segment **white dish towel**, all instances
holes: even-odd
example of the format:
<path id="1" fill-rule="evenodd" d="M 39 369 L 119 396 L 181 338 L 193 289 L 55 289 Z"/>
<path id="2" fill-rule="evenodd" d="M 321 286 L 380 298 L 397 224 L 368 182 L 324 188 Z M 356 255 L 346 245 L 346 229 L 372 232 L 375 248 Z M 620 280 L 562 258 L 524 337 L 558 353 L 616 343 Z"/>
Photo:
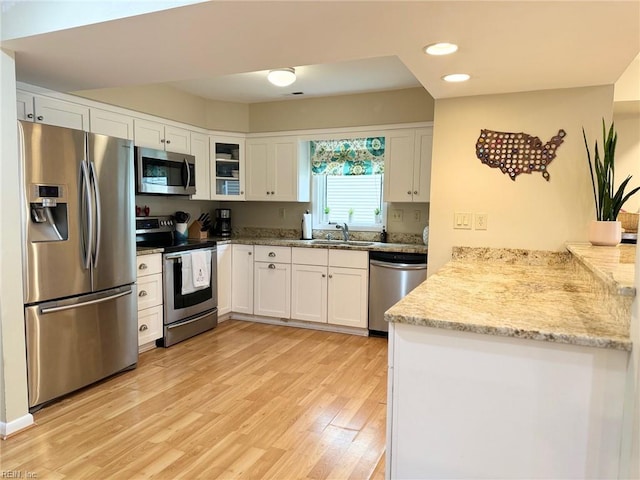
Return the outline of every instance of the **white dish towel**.
<path id="1" fill-rule="evenodd" d="M 181 256 L 182 264 L 182 286 L 181 293 L 184 295 L 206 288 L 210 287 L 210 279 L 211 251 L 206 250 L 204 251 L 198 251 L 190 253 L 186 253 Z"/>

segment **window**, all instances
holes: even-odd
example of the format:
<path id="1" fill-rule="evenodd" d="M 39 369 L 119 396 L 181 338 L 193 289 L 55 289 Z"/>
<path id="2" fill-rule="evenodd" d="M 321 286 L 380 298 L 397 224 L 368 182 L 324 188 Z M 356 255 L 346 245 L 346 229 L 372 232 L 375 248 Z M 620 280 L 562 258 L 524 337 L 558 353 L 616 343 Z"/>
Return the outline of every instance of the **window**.
<path id="1" fill-rule="evenodd" d="M 315 141 L 310 142 L 314 193 L 314 227 L 319 228 L 328 227 L 329 224 L 344 223 L 363 229 L 380 229 L 383 206 L 384 149 L 385 145 L 384 137 L 369 137 L 348 139 Z"/>

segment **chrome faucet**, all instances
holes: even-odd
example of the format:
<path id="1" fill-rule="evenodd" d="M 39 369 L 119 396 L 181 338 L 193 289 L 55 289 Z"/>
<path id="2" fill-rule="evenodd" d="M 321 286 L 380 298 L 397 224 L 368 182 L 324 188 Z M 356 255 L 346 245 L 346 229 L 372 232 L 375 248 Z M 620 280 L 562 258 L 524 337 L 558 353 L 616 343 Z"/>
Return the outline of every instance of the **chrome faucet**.
<path id="1" fill-rule="evenodd" d="M 342 224 L 344 225 L 337 224 L 336 227 L 336 229 L 341 230 L 343 235 L 343 238 L 345 242 L 349 241 L 349 231 L 347 223 Z"/>

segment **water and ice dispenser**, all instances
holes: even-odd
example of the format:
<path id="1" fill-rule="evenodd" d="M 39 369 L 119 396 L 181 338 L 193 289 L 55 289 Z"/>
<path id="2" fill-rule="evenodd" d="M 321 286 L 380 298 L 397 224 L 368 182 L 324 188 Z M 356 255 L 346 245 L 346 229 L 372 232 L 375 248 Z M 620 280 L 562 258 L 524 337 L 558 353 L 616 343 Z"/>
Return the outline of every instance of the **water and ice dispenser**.
<path id="1" fill-rule="evenodd" d="M 66 189 L 64 185 L 40 184 L 31 184 L 29 190 L 29 198 L 30 220 L 27 227 L 30 231 L 29 238 L 34 242 L 64 241 L 68 239 L 68 222 Z"/>

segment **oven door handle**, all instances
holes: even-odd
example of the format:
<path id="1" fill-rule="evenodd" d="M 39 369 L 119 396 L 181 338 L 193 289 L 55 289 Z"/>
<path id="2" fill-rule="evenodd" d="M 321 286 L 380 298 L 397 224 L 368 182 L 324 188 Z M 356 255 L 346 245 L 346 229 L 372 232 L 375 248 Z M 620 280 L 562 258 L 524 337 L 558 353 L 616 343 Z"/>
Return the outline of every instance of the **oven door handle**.
<path id="1" fill-rule="evenodd" d="M 217 310 L 215 309 L 214 309 L 204 314 L 199 316 L 185 321 L 179 322 L 174 323 L 166 326 L 167 329 L 170 330 L 174 328 L 178 328 L 195 322 L 200 320 L 205 317 L 211 315 L 212 311 Z"/>
<path id="2" fill-rule="evenodd" d="M 180 259 L 184 253 L 188 252 L 189 251 L 184 251 L 186 252 L 175 254 L 165 254 L 163 259 L 167 260 Z M 215 246 L 214 248 L 203 249 L 199 249 L 199 250 L 210 251 L 212 252 L 216 250 Z"/>

